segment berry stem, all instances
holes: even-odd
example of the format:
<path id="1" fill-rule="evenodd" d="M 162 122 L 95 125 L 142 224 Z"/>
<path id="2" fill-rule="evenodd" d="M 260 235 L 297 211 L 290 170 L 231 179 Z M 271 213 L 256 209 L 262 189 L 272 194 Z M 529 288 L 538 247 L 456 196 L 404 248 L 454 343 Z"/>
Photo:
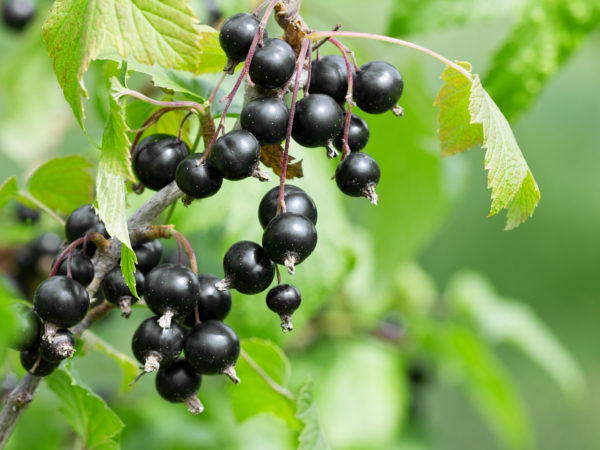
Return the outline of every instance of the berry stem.
<path id="1" fill-rule="evenodd" d="M 300 83 L 300 78 L 299 74 L 306 58 L 309 43 L 309 39 L 303 39 L 297 61 L 295 82 L 289 114 L 284 151 L 282 161 L 282 165 L 280 179 L 280 184 L 277 210 L 276 214 L 285 213 L 286 209 L 284 198 L 284 193 L 287 169 L 289 158 L 289 147 L 290 145 L 293 122 Z"/>
<path id="2" fill-rule="evenodd" d="M 180 124 L 176 141 L 178 144 L 179 142 L 180 144 L 184 126 L 189 117 L 195 113 L 191 111 L 186 114 L 186 115 L 182 120 Z"/>
<path id="3" fill-rule="evenodd" d="M 329 37 L 325 37 L 320 40 L 314 45 L 312 50 L 315 51 L 317 50 L 331 38 Z M 331 30 L 334 31 L 338 31 L 341 27 L 342 26 L 341 23 L 339 23 Z"/>
<path id="4" fill-rule="evenodd" d="M 196 257 L 193 249 L 191 245 L 188 240 L 184 237 L 185 236 L 176 230 L 172 230 L 172 235 L 174 236 L 178 243 L 182 244 L 188 257 L 190 263 L 190 267 L 194 274 L 198 275 L 198 270 Z M 181 259 L 180 262 L 181 265 Z"/>
<path id="5" fill-rule="evenodd" d="M 86 237 L 94 242 L 106 239 L 100 234 L 95 232 L 91 232 L 86 234 L 86 236 L 78 238 L 70 244 L 60 253 L 55 262 L 49 274 L 49 277 L 55 276 L 62 262 L 66 256 L 70 256 L 73 252 L 75 248 L 82 244 L 86 241 Z M 68 267 L 68 273 L 70 273 L 69 266 Z"/>
<path id="6" fill-rule="evenodd" d="M 336 39 L 332 37 L 330 40 L 331 43 L 340 49 L 346 65 L 347 73 L 347 81 L 348 85 L 346 97 L 347 106 L 347 110 L 345 118 L 343 134 L 343 149 L 341 159 L 342 161 L 351 151 L 348 144 L 348 137 L 351 118 L 352 108 L 354 106 L 353 97 L 353 84 L 352 69 L 348 55 L 349 49 L 342 44 Z"/>
<path id="7" fill-rule="evenodd" d="M 151 104 L 164 107 L 170 107 L 178 109 L 186 109 L 195 111 L 199 113 L 205 108 L 202 104 L 192 101 L 161 101 L 150 98 L 139 92 L 134 90 L 128 89 L 124 89 L 119 92 L 119 97 L 125 95 L 130 96 Z"/>
<path id="8" fill-rule="evenodd" d="M 341 37 L 360 38 L 376 40 L 390 43 L 402 46 L 416 50 L 426 54 L 440 61 L 456 70 L 465 76 L 469 81 L 473 81 L 472 75 L 464 68 L 430 49 L 408 41 L 370 33 L 343 31 L 317 31 L 309 34 L 308 37 L 314 40 L 326 37 Z"/>
<path id="9" fill-rule="evenodd" d="M 280 270 L 279 272 L 279 267 L 276 263 L 275 265 L 275 269 L 277 278 L 278 285 L 280 285 L 282 280 L 281 277 Z"/>
<path id="10" fill-rule="evenodd" d="M 228 73 L 224 72 L 220 75 L 219 79 L 215 85 L 208 99 L 208 104 L 211 106 L 217 93 L 224 79 L 227 74 Z"/>

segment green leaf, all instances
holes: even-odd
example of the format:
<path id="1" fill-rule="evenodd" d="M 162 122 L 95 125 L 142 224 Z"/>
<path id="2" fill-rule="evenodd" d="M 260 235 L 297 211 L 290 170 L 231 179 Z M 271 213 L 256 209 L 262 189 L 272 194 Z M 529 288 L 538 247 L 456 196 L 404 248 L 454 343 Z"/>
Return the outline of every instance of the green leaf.
<path id="1" fill-rule="evenodd" d="M 16 334 L 18 331 L 18 318 L 16 314 L 16 309 L 10 305 L 16 301 L 21 302 L 21 300 L 17 300 L 9 297 L 0 296 L 0 364 L 3 363 L 9 346 L 15 339 Z"/>
<path id="2" fill-rule="evenodd" d="M 125 280 L 131 292 L 135 297 L 139 299 L 139 296 L 136 289 L 136 282 L 134 274 L 137 270 L 135 265 L 137 262 L 137 258 L 135 252 L 124 244 L 123 244 L 121 248 L 121 269 Z"/>
<path id="3" fill-rule="evenodd" d="M 524 110 L 541 91 L 546 83 L 568 60 L 582 41 L 600 22 L 600 5 L 596 2 L 578 0 L 566 2 L 562 0 L 530 0 L 513 29 L 498 51 L 484 78 L 486 87 L 507 117 L 511 118 Z"/>
<path id="4" fill-rule="evenodd" d="M 4 208 L 6 204 L 17 196 L 19 191 L 16 176 L 12 176 L 3 182 L 0 186 L 0 209 Z"/>
<path id="5" fill-rule="evenodd" d="M 68 214 L 81 205 L 92 202 L 93 178 L 88 171 L 94 166 L 86 158 L 76 155 L 54 158 L 40 167 L 32 174 L 27 183 L 27 187 L 31 195 L 49 208 L 64 214 Z"/>
<path id="6" fill-rule="evenodd" d="M 48 52 L 54 62 L 54 70 L 66 99 L 71 106 L 78 122 L 82 125 L 84 116 L 81 96 L 88 97 L 83 82 L 83 77 L 91 62 L 99 57 L 101 51 L 105 54 L 117 53 L 124 60 L 130 55 L 138 61 L 151 66 L 157 64 L 163 67 L 190 71 L 196 73 L 215 70 L 217 60 L 224 60 L 214 30 L 198 25 L 199 21 L 186 0 L 174 0 L 167 2 L 155 0 L 60 0 L 55 2 L 43 28 Z"/>
<path id="7" fill-rule="evenodd" d="M 308 450 L 329 449 L 321 430 L 315 405 L 313 400 L 312 387 L 312 381 L 308 378 L 301 386 L 297 395 L 297 411 L 296 415 L 304 426 L 299 435 L 299 441 L 298 450 Z"/>
<path id="8" fill-rule="evenodd" d="M 546 371 L 566 394 L 574 398 L 580 398 L 585 391 L 585 382 L 580 368 L 569 352 L 540 320 L 528 306 L 520 302 L 500 297 L 493 289 L 490 283 L 479 274 L 465 271 L 454 276 L 447 289 L 448 297 L 457 307 L 470 317 L 484 335 L 493 342 L 498 343 L 504 342 L 514 345 Z"/>
<path id="9" fill-rule="evenodd" d="M 292 396 L 283 386 L 288 378 L 289 370 L 289 362 L 280 348 L 268 341 L 257 339 L 246 339 L 241 342 L 242 352 L 236 366 L 236 371 L 241 381 L 239 385 L 231 386 L 231 392 L 235 417 L 239 422 L 261 413 L 271 413 L 285 421 L 290 428 L 300 431 L 303 427 L 296 415 L 296 405 Z"/>
<path id="10" fill-rule="evenodd" d="M 55 371 L 45 379 L 49 388 L 57 395 L 61 403 L 60 410 L 76 433 L 84 439 L 83 447 L 87 449 L 115 449 L 119 448 L 120 435 L 124 425 L 120 419 L 107 405 L 103 399 L 86 387 L 76 382 L 68 371 L 60 369 Z"/>

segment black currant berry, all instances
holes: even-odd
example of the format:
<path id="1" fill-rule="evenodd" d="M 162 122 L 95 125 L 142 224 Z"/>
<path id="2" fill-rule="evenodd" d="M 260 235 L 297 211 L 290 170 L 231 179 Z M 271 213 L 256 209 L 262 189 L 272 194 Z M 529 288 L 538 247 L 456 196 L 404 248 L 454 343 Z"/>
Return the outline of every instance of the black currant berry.
<path id="1" fill-rule="evenodd" d="M 26 206 L 22 204 L 19 204 L 17 210 L 17 217 L 19 221 L 28 224 L 32 224 L 38 222 L 40 217 L 40 213 L 38 209 L 33 209 Z"/>
<path id="2" fill-rule="evenodd" d="M 101 286 L 104 297 L 107 301 L 120 307 L 123 317 L 128 318 L 131 314 L 131 305 L 137 303 L 139 299 L 132 294 L 125 280 L 120 266 L 116 266 L 108 272 L 102 281 Z M 136 290 L 139 296 L 144 292 L 145 278 L 142 272 L 138 270 L 134 274 L 136 285 Z"/>
<path id="3" fill-rule="evenodd" d="M 95 271 L 94 266 L 90 259 L 80 251 L 76 251 L 72 255 L 70 263 L 71 276 L 75 281 L 79 282 L 82 286 L 87 287 L 91 282 L 93 280 Z M 66 255 L 59 266 L 57 273 L 59 275 L 67 276 L 68 272 L 69 257 Z"/>
<path id="4" fill-rule="evenodd" d="M 47 279 L 40 284 L 34 295 L 34 305 L 37 313 L 43 321 L 49 322 L 61 328 L 68 328 L 77 324 L 84 318 L 88 310 L 90 302 L 88 293 L 84 287 L 76 281 L 65 276 L 58 275 Z"/>
<path id="5" fill-rule="evenodd" d="M 250 79 L 259 86 L 265 89 L 274 89 L 283 86 L 290 78 L 294 71 L 296 60 L 295 54 L 293 49 L 286 41 L 276 38 L 264 40 L 264 45 L 257 48 L 250 64 L 249 71 Z"/>
<path id="6" fill-rule="evenodd" d="M 89 232 L 97 232 L 104 235 L 106 237 L 108 237 L 104 224 L 100 220 L 93 207 L 90 203 L 76 208 L 67 218 L 65 226 L 65 234 L 68 241 L 72 242 L 79 238 L 84 237 Z"/>
<path id="7" fill-rule="evenodd" d="M 142 322 L 135 332 L 132 341 L 132 350 L 137 360 L 144 364 L 144 372 L 152 372 L 175 361 L 180 355 L 183 345 L 185 333 L 183 328 L 174 321 L 169 328 L 164 328 L 159 325 L 159 317 L 155 316 L 149 318 Z"/>
<path id="8" fill-rule="evenodd" d="M 52 372 L 59 366 L 60 362 L 51 362 L 47 361 L 40 356 L 38 349 L 33 349 L 29 350 L 24 350 L 20 352 L 20 359 L 22 367 L 29 373 L 36 376 L 43 377 L 48 375 Z"/>
<path id="9" fill-rule="evenodd" d="M 241 127 L 254 135 L 261 145 L 278 144 L 285 138 L 288 124 L 289 113 L 289 109 L 285 103 L 280 99 L 276 97 L 260 97 L 252 100 L 245 105 L 241 113 L 240 119 Z"/>
<path id="10" fill-rule="evenodd" d="M 259 245 L 250 241 L 241 241 L 232 245 L 226 253 L 223 262 L 225 278 L 215 286 L 221 291 L 231 288 L 233 288 L 244 294 L 256 294 L 266 289 L 271 283 L 274 277 L 275 270 L 274 265 L 263 248 Z"/>
<path id="11" fill-rule="evenodd" d="M 228 18 L 222 25 L 219 35 L 220 44 L 228 58 L 238 62 L 246 59 L 253 40 L 255 35 L 258 31 L 259 25 L 259 20 L 253 15 L 245 13 L 239 13 Z M 266 29 L 263 32 L 263 39 L 267 39 L 268 35 Z"/>
<path id="12" fill-rule="evenodd" d="M 285 183 L 284 192 L 284 199 L 287 212 L 304 215 L 316 225 L 317 219 L 317 210 L 314 202 L 303 190 L 296 186 Z M 261 201 L 258 210 L 259 220 L 263 229 L 267 226 L 270 221 L 276 216 L 279 197 L 279 187 L 275 187 L 267 192 Z"/>
<path id="13" fill-rule="evenodd" d="M 180 358 L 168 366 L 163 367 L 159 370 L 156 376 L 155 383 L 156 388 L 161 397 L 170 402 L 175 403 L 186 403 L 189 411 L 195 414 L 202 412 L 204 408 L 198 399 L 197 394 L 201 384 L 202 377 L 184 358 Z"/>
<path id="14" fill-rule="evenodd" d="M 198 302 L 198 317 L 200 321 L 213 320 L 224 320 L 230 311 L 232 303 L 231 295 L 229 290 L 219 291 L 215 286 L 220 280 L 217 276 L 210 274 L 200 274 L 198 277 L 200 288 L 200 296 Z M 186 315 L 185 324 L 192 327 L 196 324 L 195 310 Z"/>
<path id="15" fill-rule="evenodd" d="M 24 29 L 34 16 L 35 14 L 35 5 L 33 0 L 5 0 L 2 10 L 2 17 L 5 24 L 9 27 L 19 31 Z"/>
<path id="16" fill-rule="evenodd" d="M 162 257 L 163 250 L 160 239 L 152 239 L 139 242 L 133 246 L 133 247 L 137 260 L 136 269 L 144 274 L 145 274 L 158 265 Z"/>
<path id="17" fill-rule="evenodd" d="M 346 64 L 344 58 L 339 55 L 328 55 L 317 60 L 313 60 L 311 66 L 311 74 L 309 91 L 311 95 L 318 93 L 327 95 L 333 98 L 337 103 L 344 103 L 346 98 L 348 87 L 348 77 Z M 351 64 L 353 78 L 355 75 L 355 70 Z"/>
<path id="18" fill-rule="evenodd" d="M 281 319 L 281 325 L 283 332 L 291 331 L 293 329 L 293 325 L 291 321 L 291 317 L 293 313 L 301 305 L 301 295 L 299 290 L 294 285 L 288 284 L 282 284 L 274 287 L 267 293 L 266 302 L 269 309 L 278 314 Z"/>
<path id="19" fill-rule="evenodd" d="M 150 271 L 146 276 L 144 292 L 146 303 L 153 312 L 158 315 L 162 315 L 159 324 L 167 329 L 172 324 L 171 318 L 187 314 L 193 310 L 199 299 L 200 288 L 197 276 L 188 268 L 180 265 L 170 264 L 162 264 Z"/>
<path id="20" fill-rule="evenodd" d="M 373 61 L 363 65 L 357 73 L 354 81 L 353 92 L 354 98 L 359 108 L 366 112 L 374 114 L 379 114 L 394 108 L 400 98 L 403 91 L 404 83 L 401 75 L 395 67 L 386 62 L 380 61 Z"/>
<path id="21" fill-rule="evenodd" d="M 59 251 L 62 240 L 56 233 L 44 233 L 33 242 L 22 247 L 15 256 L 16 263 L 19 269 L 19 276 L 26 276 L 34 274 L 39 271 L 38 264 L 41 260 L 47 259 L 50 260 L 49 256 L 53 256 Z"/>
<path id="22" fill-rule="evenodd" d="M 42 339 L 40 345 L 39 352 L 43 359 L 49 362 L 58 363 L 64 359 L 72 357 L 75 351 L 74 344 L 75 346 L 75 340 L 73 334 L 67 329 L 61 329 L 56 331 L 54 335 L 49 339 Z"/>
<path id="23" fill-rule="evenodd" d="M 35 312 L 29 307 L 21 303 L 14 303 L 11 306 L 16 314 L 17 320 L 16 332 L 11 342 L 9 342 L 9 347 L 18 350 L 24 350 L 33 348 L 37 346 L 41 335 L 42 327 L 41 321 Z"/>
<path id="24" fill-rule="evenodd" d="M 211 152 L 210 156 L 215 165 L 224 178 L 230 180 L 239 180 L 251 176 L 254 172 L 258 165 L 260 156 L 260 146 L 256 138 L 249 132 L 245 130 L 234 130 L 217 139 Z"/>
<path id="25" fill-rule="evenodd" d="M 296 142 L 305 147 L 313 147 L 326 146 L 330 140 L 339 134 L 343 126 L 343 111 L 333 98 L 323 94 L 311 94 L 310 96 L 306 96 L 297 103 L 294 118 L 292 132 L 292 136 Z"/>
<path id="26" fill-rule="evenodd" d="M 178 140 L 176 136 L 165 134 L 155 134 L 147 137 L 140 142 L 135 150 L 132 163 L 134 171 L 140 183 L 146 187 L 153 190 L 160 190 L 175 179 L 175 172 L 179 163 L 188 156 L 190 151 L 188 145 L 182 140 Z"/>
<path id="27" fill-rule="evenodd" d="M 273 219 L 264 230 L 262 242 L 263 247 L 270 259 L 277 263 L 285 265 L 290 273 L 293 274 L 295 265 L 299 264 L 307 258 L 316 247 L 317 239 L 317 234 L 315 226 L 309 219 L 302 215 L 286 212 L 288 213 L 282 213 Z"/>
<path id="28" fill-rule="evenodd" d="M 234 367 L 240 352 L 240 345 L 239 340 L 235 332 L 227 325 L 222 322 L 214 320 L 210 320 L 196 325 L 185 339 L 184 348 L 185 357 L 195 370 L 202 374 L 226 374 L 234 383 L 239 383 Z"/>
<path id="29" fill-rule="evenodd" d="M 362 150 L 368 143 L 370 136 L 370 131 L 366 121 L 358 115 L 352 114 L 350 120 L 348 136 L 348 144 L 350 151 L 355 152 Z M 343 151 L 343 143 L 344 131 L 343 129 L 333 142 L 334 147 L 339 151 Z"/>
<path id="30" fill-rule="evenodd" d="M 341 191 L 350 196 L 356 197 L 363 196 L 369 199 L 373 204 L 377 204 L 378 198 L 375 190 L 380 178 L 380 169 L 378 164 L 372 157 L 365 153 L 358 152 L 351 154 L 338 164 L 335 175 L 336 182 Z"/>
<path id="31" fill-rule="evenodd" d="M 221 187 L 223 181 L 223 177 L 211 159 L 209 158 L 199 163 L 199 160 L 203 157 L 204 153 L 196 153 L 189 156 L 178 165 L 175 176 L 175 181 L 182 192 L 196 199 L 207 198 L 217 193 Z"/>

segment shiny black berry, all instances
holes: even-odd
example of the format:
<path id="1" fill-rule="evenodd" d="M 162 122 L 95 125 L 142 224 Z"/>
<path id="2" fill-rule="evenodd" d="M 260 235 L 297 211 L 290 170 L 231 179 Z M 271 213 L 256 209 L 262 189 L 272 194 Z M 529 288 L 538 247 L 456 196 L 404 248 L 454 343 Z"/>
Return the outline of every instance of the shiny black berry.
<path id="1" fill-rule="evenodd" d="M 289 109 L 285 103 L 280 99 L 276 97 L 259 97 L 252 100 L 245 105 L 241 113 L 240 119 L 241 127 L 254 135 L 261 145 L 270 144 L 278 144 L 285 138 L 288 124 L 289 113 Z"/>
<path id="2" fill-rule="evenodd" d="M 305 147 L 313 147 L 326 146 L 330 140 L 339 134 L 343 126 L 343 111 L 333 98 L 323 94 L 312 94 L 309 96 L 305 97 L 297 103 L 294 118 L 292 132 L 292 136 L 296 142 Z"/>
<path id="3" fill-rule="evenodd" d="M 17 320 L 17 325 L 13 339 L 8 343 L 9 347 L 18 350 L 23 350 L 30 349 L 37 346 L 41 335 L 42 327 L 41 321 L 35 312 L 31 308 L 24 304 L 20 303 L 15 303 L 11 305 L 15 313 Z"/>
<path id="4" fill-rule="evenodd" d="M 33 375 L 41 377 L 47 376 L 55 370 L 59 366 L 60 362 L 51 362 L 47 361 L 41 357 L 37 348 L 29 350 L 24 350 L 20 352 L 20 361 L 23 368 L 28 372 Z"/>
<path id="5" fill-rule="evenodd" d="M 71 277 L 85 287 L 89 285 L 93 279 L 95 271 L 94 266 L 89 257 L 79 251 L 75 251 L 72 255 L 70 262 Z M 69 257 L 70 256 L 66 255 L 59 266 L 57 273 L 59 275 L 67 276 L 68 273 Z"/>
<path id="6" fill-rule="evenodd" d="M 239 180 L 251 176 L 258 165 L 260 154 L 260 145 L 256 138 L 249 132 L 245 130 L 234 130 L 217 139 L 212 150 L 210 157 L 221 174 L 225 179 L 232 180 Z"/>
<path id="7" fill-rule="evenodd" d="M 231 293 L 228 290 L 218 291 L 215 285 L 221 280 L 217 276 L 210 274 L 200 274 L 198 277 L 200 288 L 200 294 L 198 302 L 199 321 L 214 320 L 222 320 L 226 318 L 231 309 L 232 303 Z M 193 326 L 195 323 L 195 311 L 191 311 L 186 319 L 186 324 Z"/>
<path id="8" fill-rule="evenodd" d="M 293 329 L 293 325 L 291 321 L 291 316 L 301 304 L 301 295 L 299 290 L 294 285 L 288 284 L 283 284 L 273 287 L 267 294 L 266 301 L 268 308 L 280 316 L 282 330 L 285 332 L 289 331 Z"/>
<path id="9" fill-rule="evenodd" d="M 350 120 L 348 136 L 348 144 L 350 151 L 355 152 L 362 150 L 368 143 L 370 136 L 370 131 L 366 121 L 358 115 L 352 114 Z M 333 142 L 334 147 L 339 151 L 343 151 L 343 141 L 344 129 L 338 135 Z"/>
<path id="10" fill-rule="evenodd" d="M 275 270 L 274 264 L 260 245 L 250 241 L 241 241 L 232 245 L 226 253 L 223 262 L 225 277 L 222 281 L 217 284 L 217 289 L 222 290 L 233 288 L 244 294 L 256 294 L 266 289 L 271 283 L 274 277 Z"/>
<path id="11" fill-rule="evenodd" d="M 261 47 L 257 47 L 249 68 L 249 75 L 251 80 L 260 87 L 267 89 L 274 89 L 283 86 L 290 78 L 294 71 L 296 60 L 295 54 L 293 49 L 286 41 L 276 38 L 264 40 L 264 45 Z"/>
<path id="12" fill-rule="evenodd" d="M 287 212 L 304 215 L 316 225 L 317 219 L 317 210 L 314 202 L 303 190 L 296 186 L 285 183 L 284 192 L 284 199 Z M 279 187 L 275 187 L 267 192 L 260 202 L 258 211 L 259 219 L 263 230 L 276 215 L 279 197 Z"/>
<path id="13" fill-rule="evenodd" d="M 358 107 L 366 112 L 374 114 L 380 114 L 393 108 L 397 103 L 400 98 L 403 91 L 404 83 L 401 75 L 395 67 L 386 62 L 380 61 L 373 61 L 363 65 L 357 73 L 354 80 L 353 95 Z"/>
<path id="14" fill-rule="evenodd" d="M 335 176 L 336 182 L 341 191 L 350 196 L 356 197 L 363 196 L 369 199 L 373 204 L 377 204 L 377 196 L 375 190 L 380 178 L 380 169 L 378 164 L 372 157 L 365 153 L 358 152 L 351 154 L 337 165 Z"/>
<path id="15" fill-rule="evenodd" d="M 234 367 L 240 352 L 240 345 L 239 340 L 235 332 L 227 325 L 222 322 L 214 320 L 210 320 L 202 323 L 195 326 L 185 340 L 184 347 L 184 352 L 186 360 L 201 374 L 226 374 L 235 382 L 239 382 L 235 373 Z"/>
<path id="16" fill-rule="evenodd" d="M 137 243 L 133 247 L 137 260 L 136 269 L 144 274 L 145 274 L 158 265 L 162 257 L 163 249 L 160 239 L 154 239 L 150 240 L 145 240 Z"/>
<path id="17" fill-rule="evenodd" d="M 34 305 L 37 313 L 41 319 L 56 325 L 60 328 L 68 328 L 77 324 L 84 318 L 88 310 L 90 302 L 88 293 L 84 287 L 76 281 L 65 276 L 57 275 L 46 280 L 41 283 L 35 293 L 34 298 Z"/>
<path id="18" fill-rule="evenodd" d="M 72 357 L 75 351 L 75 340 L 73 334 L 67 329 L 61 329 L 47 339 L 42 339 L 40 344 L 39 351 L 44 360 L 54 363 L 59 363 L 64 359 Z"/>
<path id="19" fill-rule="evenodd" d="M 191 197 L 198 199 L 210 197 L 218 192 L 223 182 L 223 177 L 210 158 L 200 162 L 199 161 L 205 153 L 196 153 L 189 156 L 178 165 L 175 176 L 175 180 L 180 190 Z"/>
<path id="20" fill-rule="evenodd" d="M 175 403 L 187 403 L 189 411 L 196 414 L 202 412 L 203 406 L 197 398 L 197 394 L 201 384 L 202 377 L 184 358 L 180 358 L 166 367 L 162 367 L 157 373 L 155 383 L 156 388 L 161 397 L 170 402 Z"/>
<path id="21" fill-rule="evenodd" d="M 242 61 L 246 59 L 253 40 L 255 35 L 258 31 L 259 25 L 259 21 L 255 16 L 245 13 L 239 13 L 228 18 L 222 25 L 219 35 L 220 44 L 226 55 L 231 59 L 235 61 Z M 268 35 L 266 30 L 263 31 L 263 39 L 267 39 Z"/>
<path id="22" fill-rule="evenodd" d="M 67 218 L 65 226 L 65 234 L 68 241 L 72 242 L 79 238 L 84 237 L 89 232 L 97 232 L 107 237 L 108 235 L 104 226 L 91 204 L 86 204 L 75 209 Z"/>
<path id="23" fill-rule="evenodd" d="M 312 94 L 318 93 L 327 95 L 333 98 L 337 103 L 344 103 L 348 88 L 348 79 L 346 63 L 343 57 L 339 55 L 328 55 L 312 61 L 309 92 Z M 355 75 L 355 70 L 351 64 L 353 78 Z"/>
<path id="24" fill-rule="evenodd" d="M 146 276 L 144 294 L 147 306 L 156 314 L 161 315 L 160 326 L 169 327 L 171 323 L 171 318 L 187 314 L 192 311 L 199 299 L 200 292 L 200 288 L 197 276 L 188 268 L 180 265 L 170 264 L 162 264 L 150 271 Z"/>
<path id="25" fill-rule="evenodd" d="M 2 8 L 2 17 L 4 22 L 7 26 L 16 30 L 23 30 L 35 15 L 35 3 L 31 0 L 6 0 Z"/>
<path id="26" fill-rule="evenodd" d="M 156 371 L 160 367 L 168 365 L 177 359 L 181 352 L 183 346 L 185 331 L 177 322 L 172 322 L 170 328 L 164 328 L 159 325 L 159 317 L 155 316 L 149 318 L 142 322 L 135 332 L 132 341 L 132 350 L 137 360 L 144 364 L 144 371 L 149 372 Z"/>
<path id="27" fill-rule="evenodd" d="M 190 151 L 188 145 L 182 140 L 178 141 L 176 136 L 165 134 L 154 134 L 143 139 L 138 145 L 135 150 L 132 163 L 134 171 L 140 183 L 146 187 L 153 190 L 160 190 L 175 179 L 175 172 L 179 163 L 188 156 Z"/>
<path id="28" fill-rule="evenodd" d="M 277 263 L 285 265 L 290 273 L 294 273 L 294 266 L 305 260 L 312 252 L 315 249 L 317 241 L 317 233 L 314 224 L 305 216 L 288 212 L 280 214 L 273 219 L 264 230 L 262 242 L 263 247 L 271 260 Z"/>
<path id="29" fill-rule="evenodd" d="M 19 204 L 17 210 L 17 217 L 19 221 L 28 224 L 32 224 L 38 222 L 40 217 L 40 213 L 38 209 L 33 209 L 26 206 L 22 204 Z"/>
<path id="30" fill-rule="evenodd" d="M 117 265 L 107 273 L 102 281 L 101 286 L 104 297 L 107 301 L 120 307 L 122 312 L 123 317 L 128 318 L 131 314 L 131 305 L 137 303 L 139 299 L 132 294 L 124 278 L 121 267 Z M 136 285 L 136 290 L 139 296 L 144 292 L 145 278 L 142 272 L 138 270 L 134 274 Z"/>

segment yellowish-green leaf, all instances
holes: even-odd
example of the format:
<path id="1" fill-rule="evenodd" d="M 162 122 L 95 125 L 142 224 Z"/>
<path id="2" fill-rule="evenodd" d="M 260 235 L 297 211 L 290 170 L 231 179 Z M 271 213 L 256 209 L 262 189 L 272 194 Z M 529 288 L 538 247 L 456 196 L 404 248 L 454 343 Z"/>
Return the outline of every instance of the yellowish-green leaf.
<path id="1" fill-rule="evenodd" d="M 0 209 L 2 209 L 9 201 L 13 199 L 17 196 L 18 192 L 18 186 L 17 181 L 15 176 L 11 176 L 11 177 L 4 181 L 0 187 Z"/>
<path id="2" fill-rule="evenodd" d="M 125 280 L 132 294 L 137 298 L 139 298 L 136 288 L 136 282 L 134 274 L 137 270 L 135 265 L 137 262 L 137 258 L 135 252 L 124 244 L 123 243 L 121 250 L 121 269 Z"/>

